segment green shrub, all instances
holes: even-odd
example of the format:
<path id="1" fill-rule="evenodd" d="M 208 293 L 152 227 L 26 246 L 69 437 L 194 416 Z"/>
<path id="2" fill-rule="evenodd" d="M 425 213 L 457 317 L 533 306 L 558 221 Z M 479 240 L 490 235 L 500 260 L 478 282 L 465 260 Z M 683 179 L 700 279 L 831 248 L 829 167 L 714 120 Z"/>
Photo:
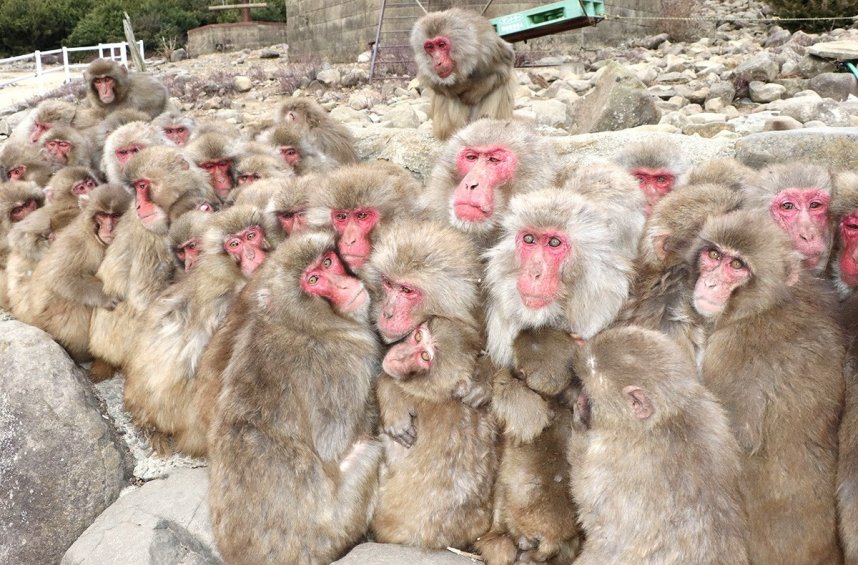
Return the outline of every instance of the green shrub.
<path id="1" fill-rule="evenodd" d="M 78 22 L 91 8 L 96 2 L 92 0 L 0 0 L 0 55 L 5 56 L 21 55 L 36 50 L 46 50 L 60 48 L 63 41 L 72 31 Z"/>
<path id="2" fill-rule="evenodd" d="M 773 15 L 783 19 L 796 18 L 837 18 L 858 16 L 858 1 L 854 0 L 766 0 L 766 4 L 771 8 Z M 802 30 L 806 32 L 815 32 L 826 31 L 836 27 L 847 27 L 852 24 L 849 20 L 839 19 L 810 21 L 788 21 L 779 22 L 783 27 L 792 31 Z"/>

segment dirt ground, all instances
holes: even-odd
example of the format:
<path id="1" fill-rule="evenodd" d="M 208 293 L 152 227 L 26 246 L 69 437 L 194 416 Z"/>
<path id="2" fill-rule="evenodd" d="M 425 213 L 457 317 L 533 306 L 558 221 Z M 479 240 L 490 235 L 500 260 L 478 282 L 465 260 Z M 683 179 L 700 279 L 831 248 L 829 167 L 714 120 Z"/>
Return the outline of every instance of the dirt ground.
<path id="1" fill-rule="evenodd" d="M 26 102 L 33 97 L 47 93 L 63 84 L 64 74 L 61 67 L 49 68 L 50 72 L 42 75 L 41 80 L 34 77 L 27 78 L 13 84 L 0 87 L 0 112 L 9 107 L 14 107 Z M 26 71 L 0 69 L 0 84 L 16 78 L 29 76 L 34 73 Z M 72 79 L 81 77 L 82 70 L 72 70 Z"/>

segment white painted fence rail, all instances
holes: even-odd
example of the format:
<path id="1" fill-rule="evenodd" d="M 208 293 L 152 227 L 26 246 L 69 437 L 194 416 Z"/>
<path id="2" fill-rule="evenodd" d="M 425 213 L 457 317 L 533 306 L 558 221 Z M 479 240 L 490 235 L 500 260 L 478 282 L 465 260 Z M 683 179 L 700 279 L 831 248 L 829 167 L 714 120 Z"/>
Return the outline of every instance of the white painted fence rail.
<path id="1" fill-rule="evenodd" d="M 46 51 L 37 51 L 27 54 L 8 58 L 0 59 L 0 65 L 21 61 L 34 60 L 35 64 L 35 72 L 22 76 L 18 76 L 13 79 L 0 82 L 0 88 L 35 78 L 38 82 L 40 94 L 45 94 L 45 75 L 51 73 L 64 72 L 63 84 L 72 81 L 71 69 L 84 69 L 86 64 L 69 64 L 69 52 L 98 51 L 99 58 L 107 58 L 118 61 L 122 64 L 127 66 L 127 51 L 130 47 L 127 42 L 103 43 L 96 46 L 74 47 L 69 48 L 65 47 Z M 57 54 L 62 54 L 62 65 L 55 68 L 46 68 L 42 61 L 43 57 Z M 143 40 L 139 40 L 136 45 L 142 57 L 144 51 Z"/>

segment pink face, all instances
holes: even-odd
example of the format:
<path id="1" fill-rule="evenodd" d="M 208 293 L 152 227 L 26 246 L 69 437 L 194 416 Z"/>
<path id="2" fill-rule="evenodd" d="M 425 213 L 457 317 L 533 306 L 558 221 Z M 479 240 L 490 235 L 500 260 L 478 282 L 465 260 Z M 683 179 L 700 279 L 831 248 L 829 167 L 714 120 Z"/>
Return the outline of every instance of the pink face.
<path id="1" fill-rule="evenodd" d="M 194 267 L 198 260 L 201 252 L 201 239 L 198 237 L 194 237 L 184 242 L 177 247 L 175 251 L 176 257 L 183 263 L 185 272 L 189 272 Z"/>
<path id="2" fill-rule="evenodd" d="M 184 146 L 187 142 L 190 135 L 190 132 L 187 127 L 180 125 L 168 125 L 163 128 L 165 136 L 178 146 Z"/>
<path id="3" fill-rule="evenodd" d="M 100 101 L 104 104 L 111 104 L 115 98 L 115 86 L 114 79 L 108 76 L 106 77 L 97 77 L 93 79 L 93 84 L 98 94 Z"/>
<path id="4" fill-rule="evenodd" d="M 120 214 L 112 214 L 101 212 L 95 214 L 95 219 L 97 226 L 97 238 L 105 245 L 109 245 L 112 241 L 115 235 L 115 229 L 121 216 Z"/>
<path id="5" fill-rule="evenodd" d="M 379 332 L 386 341 L 391 342 L 401 338 L 413 330 L 422 321 L 417 318 L 416 314 L 424 299 L 423 291 L 415 285 L 404 281 L 393 281 L 383 277 L 382 284 L 383 297 L 381 308 L 376 322 Z"/>
<path id="6" fill-rule="evenodd" d="M 645 213 L 648 217 L 651 214 L 653 206 L 663 197 L 673 189 L 675 181 L 675 176 L 669 169 L 661 168 L 656 169 L 643 167 L 638 167 L 631 172 L 638 182 L 640 188 L 646 197 Z"/>
<path id="7" fill-rule="evenodd" d="M 832 239 L 832 231 L 828 222 L 828 208 L 831 194 L 818 188 L 789 188 L 782 191 L 771 201 L 770 212 L 775 221 L 791 236 L 794 248 L 800 252 L 804 258 L 803 264 L 807 269 L 816 270 L 824 268 L 824 263 L 821 259 L 829 252 Z"/>
<path id="8" fill-rule="evenodd" d="M 424 42 L 424 51 L 431 60 L 433 70 L 439 78 L 444 79 L 450 76 L 456 70 L 456 65 L 451 56 L 451 42 L 446 36 L 438 36 Z"/>
<path id="9" fill-rule="evenodd" d="M 306 210 L 300 209 L 302 210 L 288 211 L 277 211 L 276 216 L 282 228 L 288 237 L 303 230 L 306 228 Z"/>
<path id="10" fill-rule="evenodd" d="M 96 187 L 96 183 L 94 179 L 90 178 L 87 178 L 77 182 L 73 185 L 71 191 L 75 196 L 79 198 L 79 197 L 89 193 Z"/>
<path id="11" fill-rule="evenodd" d="M 379 220 L 379 212 L 372 208 L 358 208 L 353 210 L 333 210 L 331 214 L 332 224 L 338 235 L 337 245 L 339 253 L 353 270 L 364 265 L 368 259 L 372 250 L 370 235 L 373 229 Z"/>
<path id="12" fill-rule="evenodd" d="M 38 208 L 38 204 L 36 200 L 32 198 L 29 198 L 12 208 L 9 214 L 9 218 L 13 223 L 21 221 Z"/>
<path id="13" fill-rule="evenodd" d="M 521 266 L 517 280 L 517 289 L 524 305 L 529 308 L 536 309 L 547 307 L 555 301 L 561 287 L 561 273 L 566 263 L 572 256 L 572 247 L 566 234 L 559 230 L 549 229 L 543 230 L 526 228 L 518 233 L 516 239 L 516 256 Z"/>
<path id="14" fill-rule="evenodd" d="M 35 120 L 29 139 L 30 143 L 37 143 L 44 134 L 49 131 L 53 124 L 42 122 Z"/>
<path id="15" fill-rule="evenodd" d="M 844 217 L 839 226 L 839 234 L 841 245 L 841 250 L 838 262 L 841 280 L 845 284 L 851 287 L 858 287 L 858 210 Z"/>
<path id="16" fill-rule="evenodd" d="M 495 209 L 495 192 L 499 187 L 513 179 L 517 168 L 517 155 L 503 146 L 474 146 L 461 149 L 456 157 L 456 168 L 463 177 L 453 193 L 453 211 L 459 220 L 467 222 L 482 222 L 493 216 Z"/>
<path id="17" fill-rule="evenodd" d="M 45 149 L 58 163 L 67 164 L 73 147 L 73 144 L 67 140 L 59 139 L 52 139 L 45 142 Z"/>
<path id="18" fill-rule="evenodd" d="M 329 301 L 334 309 L 338 312 L 346 314 L 358 311 L 368 303 L 368 295 L 363 284 L 359 279 L 348 274 L 344 266 L 335 252 L 331 250 L 324 253 L 303 272 L 300 284 L 303 291 L 312 296 L 317 296 Z"/>
<path id="19" fill-rule="evenodd" d="M 144 145 L 138 144 L 133 144 L 115 149 L 115 157 L 119 165 L 120 171 L 124 171 L 128 161 L 142 149 Z"/>
<path id="20" fill-rule="evenodd" d="M 143 178 L 133 181 L 132 185 L 135 191 L 136 199 L 136 212 L 145 227 L 150 227 L 160 220 L 166 219 L 166 215 L 160 206 L 154 203 L 151 195 L 152 189 L 151 180 Z"/>
<path id="21" fill-rule="evenodd" d="M 220 198 L 225 198 L 233 187 L 231 174 L 232 160 L 228 159 L 222 159 L 215 161 L 207 161 L 200 164 L 203 169 L 207 171 L 210 176 L 212 187 Z"/>
<path id="22" fill-rule="evenodd" d="M 398 379 L 406 379 L 427 374 L 433 366 L 436 348 L 435 340 L 428 328 L 427 324 L 423 323 L 413 330 L 407 338 L 389 349 L 382 362 L 382 367 L 387 374 Z"/>
<path id="23" fill-rule="evenodd" d="M 712 248 L 702 250 L 698 258 L 700 274 L 695 286 L 693 300 L 695 309 L 702 315 L 708 317 L 716 315 L 724 310 L 734 290 L 749 281 L 751 277 L 751 271 L 744 261 L 736 255 Z"/>
<path id="24" fill-rule="evenodd" d="M 9 169 L 7 173 L 8 180 L 21 180 L 25 177 L 27 169 L 26 165 L 16 165 Z"/>
<path id="25" fill-rule="evenodd" d="M 264 231 L 260 225 L 254 225 L 246 228 L 239 232 L 234 234 L 230 234 L 224 242 L 224 249 L 235 262 L 240 265 L 242 274 L 246 277 L 250 277 L 255 271 L 265 260 L 267 254 L 263 247 Z"/>
<path id="26" fill-rule="evenodd" d="M 296 165 L 300 162 L 301 158 L 300 152 L 295 146 L 289 145 L 279 146 L 278 150 L 281 156 L 281 157 L 288 166 L 294 169 Z"/>

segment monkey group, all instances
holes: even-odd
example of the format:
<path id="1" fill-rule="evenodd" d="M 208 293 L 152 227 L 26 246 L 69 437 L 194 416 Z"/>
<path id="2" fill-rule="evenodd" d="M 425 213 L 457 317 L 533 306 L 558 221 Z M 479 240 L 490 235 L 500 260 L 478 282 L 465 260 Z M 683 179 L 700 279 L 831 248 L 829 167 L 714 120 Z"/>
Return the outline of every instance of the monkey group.
<path id="1" fill-rule="evenodd" d="M 654 139 L 619 149 L 609 161 L 567 164 L 532 124 L 450 100 L 461 75 L 485 81 L 480 99 L 500 108 L 508 75 L 460 65 L 470 49 L 504 59 L 506 49 L 489 41 L 466 13 L 453 10 L 418 22 L 411 40 L 427 57 L 420 70 L 452 78 L 433 94 L 435 108 L 460 104 L 461 121 L 436 118 L 437 159 L 425 184 L 391 161 L 360 161 L 350 132 L 310 98 L 285 98 L 258 130 L 246 133 L 231 124 L 195 120 L 170 107 L 162 84 L 104 60 L 86 69 L 87 99 L 77 104 L 48 99 L 33 109 L 0 150 L 0 305 L 51 335 L 96 380 L 123 378 L 125 408 L 157 453 L 206 457 L 209 466 L 212 527 L 219 552 L 227 563 L 331 563 L 363 540 L 475 552 L 489 565 L 521 563 L 858 563 L 858 175 L 797 161 L 752 169 L 730 158 L 691 164 L 678 147 Z"/>

